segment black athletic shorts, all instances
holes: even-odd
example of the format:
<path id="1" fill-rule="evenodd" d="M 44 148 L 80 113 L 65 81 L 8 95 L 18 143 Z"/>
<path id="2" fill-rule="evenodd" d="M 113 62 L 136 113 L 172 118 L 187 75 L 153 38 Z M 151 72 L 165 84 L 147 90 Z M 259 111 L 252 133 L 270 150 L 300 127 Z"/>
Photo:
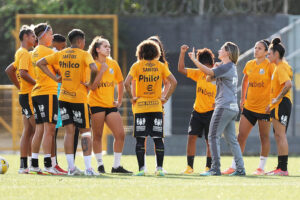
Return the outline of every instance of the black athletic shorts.
<path id="1" fill-rule="evenodd" d="M 206 140 L 208 140 L 209 127 L 211 119 L 213 114 L 213 110 L 205 113 L 198 113 L 197 111 L 193 110 L 193 112 L 192 112 L 189 124 L 188 133 L 190 135 L 197 135 L 198 137 L 202 137 L 204 133 L 204 135 Z"/>
<path id="2" fill-rule="evenodd" d="M 163 113 L 161 112 L 151 112 L 147 113 L 136 113 L 134 116 L 134 137 L 144 137 L 149 136 L 153 137 L 162 138 L 164 137 L 163 132 Z"/>
<path id="3" fill-rule="evenodd" d="M 33 108 L 32 99 L 30 94 L 19 94 L 19 103 L 22 109 L 22 114 L 25 115 L 28 120 L 33 114 Z"/>
<path id="4" fill-rule="evenodd" d="M 89 107 L 87 103 L 73 103 L 62 101 L 59 100 L 59 107 L 62 121 L 62 125 L 65 126 L 69 124 L 73 124 L 77 127 L 80 128 L 90 128 L 90 122 Z"/>
<path id="5" fill-rule="evenodd" d="M 56 124 L 57 123 L 58 113 L 58 104 L 57 95 L 38 95 L 40 96 L 36 96 L 32 97 L 32 99 L 34 110 L 35 120 L 36 124 L 39 124 L 47 122 Z"/>
<path id="6" fill-rule="evenodd" d="M 289 98 L 285 97 L 283 97 L 283 98 L 279 105 L 273 109 L 271 111 L 271 118 L 273 118 L 279 121 L 282 125 L 286 126 L 286 130 L 288 127 L 292 106 L 292 104 Z"/>
<path id="7" fill-rule="evenodd" d="M 250 111 L 245 108 L 244 107 L 242 113 L 250 123 L 254 126 L 256 124 L 257 120 L 270 121 L 270 114 L 262 114 Z"/>
<path id="8" fill-rule="evenodd" d="M 113 112 L 118 112 L 118 109 L 115 107 L 110 108 L 100 107 L 90 107 L 90 111 L 92 115 L 93 114 L 100 112 L 105 112 L 105 116 L 106 116 Z"/>

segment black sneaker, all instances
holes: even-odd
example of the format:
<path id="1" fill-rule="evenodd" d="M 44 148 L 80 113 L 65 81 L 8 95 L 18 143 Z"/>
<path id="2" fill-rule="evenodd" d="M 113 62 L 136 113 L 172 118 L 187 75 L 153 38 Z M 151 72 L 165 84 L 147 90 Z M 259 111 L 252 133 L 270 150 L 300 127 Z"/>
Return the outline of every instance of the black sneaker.
<path id="1" fill-rule="evenodd" d="M 104 165 L 100 165 L 98 168 L 98 172 L 101 173 L 105 173 Z"/>
<path id="2" fill-rule="evenodd" d="M 111 173 L 123 173 L 127 174 L 134 173 L 125 169 L 121 166 L 120 166 L 117 168 L 112 167 Z"/>

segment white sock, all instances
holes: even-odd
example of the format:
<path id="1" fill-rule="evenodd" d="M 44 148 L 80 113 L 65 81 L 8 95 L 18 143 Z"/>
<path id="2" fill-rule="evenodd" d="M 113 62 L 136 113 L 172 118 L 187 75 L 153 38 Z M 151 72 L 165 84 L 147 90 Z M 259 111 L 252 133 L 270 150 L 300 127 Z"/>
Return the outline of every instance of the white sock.
<path id="1" fill-rule="evenodd" d="M 236 163 L 234 159 L 232 160 L 232 164 L 231 168 L 236 169 Z"/>
<path id="2" fill-rule="evenodd" d="M 95 156 L 98 166 L 98 167 L 102 165 L 103 165 L 102 152 L 100 153 L 96 153 Z"/>
<path id="3" fill-rule="evenodd" d="M 260 156 L 260 160 L 259 167 L 260 169 L 264 170 L 265 165 L 268 157 Z"/>
<path id="4" fill-rule="evenodd" d="M 29 163 L 28 167 L 30 168 L 32 165 L 32 159 L 29 155 L 28 160 L 29 162 L 28 165 Z"/>
<path id="5" fill-rule="evenodd" d="M 39 155 L 39 153 L 32 153 L 32 159 L 38 159 Z"/>
<path id="6" fill-rule="evenodd" d="M 57 165 L 56 161 L 56 157 L 51 157 L 52 167 L 55 167 Z"/>
<path id="7" fill-rule="evenodd" d="M 75 168 L 74 161 L 74 154 L 66 154 L 66 158 L 68 163 L 68 169 L 74 170 L 73 169 Z"/>
<path id="8" fill-rule="evenodd" d="M 91 155 L 87 156 L 84 156 L 84 159 L 86 170 L 92 168 L 91 163 Z"/>
<path id="9" fill-rule="evenodd" d="M 114 161 L 113 168 L 117 168 L 121 165 L 120 164 L 122 153 L 118 153 L 114 152 Z"/>
<path id="10" fill-rule="evenodd" d="M 44 154 L 44 158 L 46 158 L 50 157 L 51 159 L 51 154 Z"/>

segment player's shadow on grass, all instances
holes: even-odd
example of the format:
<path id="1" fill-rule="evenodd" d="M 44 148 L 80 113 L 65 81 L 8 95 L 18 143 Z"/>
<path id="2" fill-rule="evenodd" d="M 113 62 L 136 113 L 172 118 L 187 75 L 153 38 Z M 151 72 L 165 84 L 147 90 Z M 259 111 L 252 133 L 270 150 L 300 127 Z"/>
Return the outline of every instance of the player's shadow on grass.
<path id="1" fill-rule="evenodd" d="M 64 175 L 56 176 L 50 176 L 48 177 L 60 178 L 64 178 L 79 179 L 77 178 L 83 179 L 81 178 L 87 179 L 91 179 L 89 178 L 94 179 L 129 179 L 124 176 L 110 176 L 113 174 L 104 174 L 106 175 L 92 176 L 87 176 L 83 175 L 73 176 Z"/>

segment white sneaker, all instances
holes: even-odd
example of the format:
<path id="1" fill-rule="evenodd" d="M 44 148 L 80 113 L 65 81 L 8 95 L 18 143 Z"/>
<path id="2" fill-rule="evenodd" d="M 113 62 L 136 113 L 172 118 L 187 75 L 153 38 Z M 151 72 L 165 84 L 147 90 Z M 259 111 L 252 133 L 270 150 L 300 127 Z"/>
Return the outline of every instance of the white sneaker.
<path id="1" fill-rule="evenodd" d="M 55 175 L 64 175 L 62 173 L 58 172 L 55 168 L 51 167 L 47 168 L 44 168 L 44 174 Z"/>
<path id="2" fill-rule="evenodd" d="M 21 168 L 18 170 L 18 174 L 28 174 L 29 173 L 29 169 L 27 168 Z"/>
<path id="3" fill-rule="evenodd" d="M 96 172 L 95 172 L 93 168 L 89 168 L 91 169 L 86 169 L 84 173 L 86 176 L 99 176 L 100 174 Z"/>
<path id="4" fill-rule="evenodd" d="M 74 169 L 71 170 L 71 169 L 68 170 L 68 174 L 69 176 L 82 175 L 83 173 L 83 171 L 82 171 L 75 166 Z"/>
<path id="5" fill-rule="evenodd" d="M 38 167 L 32 167 L 32 165 L 29 169 L 29 174 L 43 174 L 42 170 Z"/>

